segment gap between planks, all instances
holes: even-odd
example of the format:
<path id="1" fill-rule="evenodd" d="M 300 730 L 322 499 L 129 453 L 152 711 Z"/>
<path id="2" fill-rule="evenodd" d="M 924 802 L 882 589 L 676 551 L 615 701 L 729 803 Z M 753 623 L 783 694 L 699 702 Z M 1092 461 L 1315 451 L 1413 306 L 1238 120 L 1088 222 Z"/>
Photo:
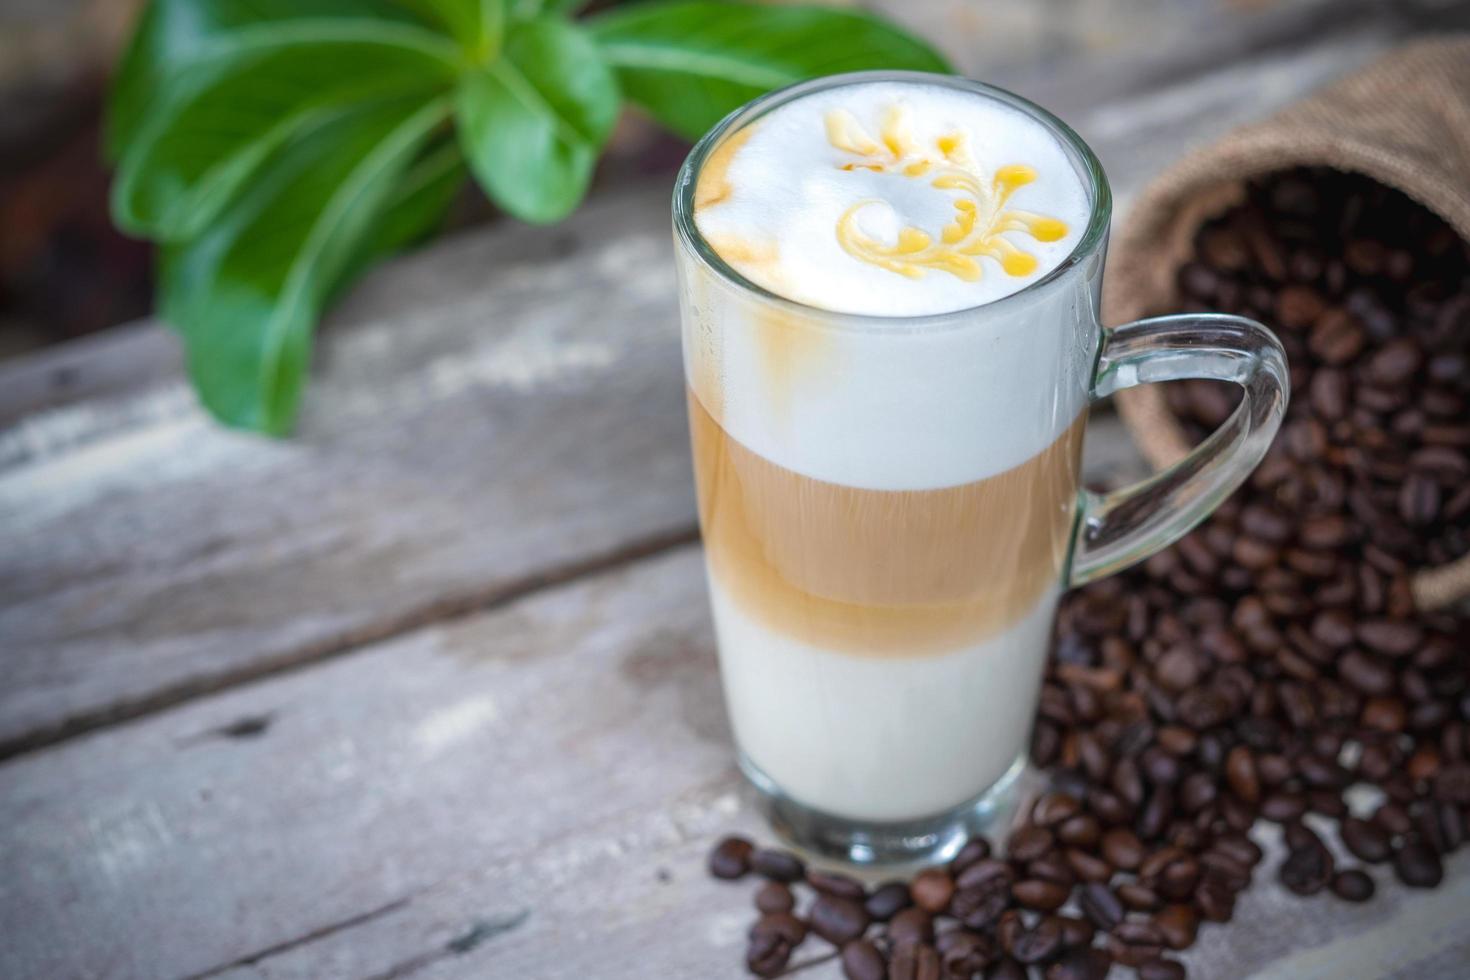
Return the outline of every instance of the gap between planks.
<path id="1" fill-rule="evenodd" d="M 357 649 L 433 625 L 451 622 L 509 605 L 535 593 L 642 561 L 698 540 L 698 528 L 692 525 L 619 546 L 609 552 L 537 571 L 512 583 L 440 598 L 383 621 L 332 636 L 329 640 L 300 647 L 280 656 L 254 661 L 209 676 L 193 677 L 163 687 L 143 697 L 73 714 L 56 724 L 0 740 L 0 763 L 52 746 L 72 738 L 136 720 L 171 708 L 188 701 L 259 680 L 302 670 L 352 653 Z"/>

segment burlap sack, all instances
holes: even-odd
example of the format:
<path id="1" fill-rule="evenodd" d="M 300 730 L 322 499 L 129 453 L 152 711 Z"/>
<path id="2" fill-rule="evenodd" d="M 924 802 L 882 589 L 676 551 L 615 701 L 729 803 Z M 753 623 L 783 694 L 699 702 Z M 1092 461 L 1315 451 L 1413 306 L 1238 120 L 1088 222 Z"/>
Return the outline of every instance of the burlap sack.
<path id="1" fill-rule="evenodd" d="M 1365 175 L 1404 192 L 1438 214 L 1470 241 L 1470 34 L 1406 44 L 1363 70 L 1325 88 L 1263 122 L 1236 130 L 1215 144 L 1192 153 L 1151 182 L 1134 205 L 1112 246 L 1103 300 L 1107 323 L 1121 323 L 1169 308 L 1175 302 L 1174 275 L 1190 254 L 1193 237 L 1202 223 L 1242 200 L 1244 180 L 1291 167 L 1324 165 Z M 1142 386 L 1121 392 L 1118 407 L 1137 445 L 1154 466 L 1167 466 L 1191 448 L 1157 386 Z M 1470 596 L 1470 559 L 1470 554 L 1445 567 L 1419 570 L 1413 582 L 1419 608 L 1436 609 Z"/>

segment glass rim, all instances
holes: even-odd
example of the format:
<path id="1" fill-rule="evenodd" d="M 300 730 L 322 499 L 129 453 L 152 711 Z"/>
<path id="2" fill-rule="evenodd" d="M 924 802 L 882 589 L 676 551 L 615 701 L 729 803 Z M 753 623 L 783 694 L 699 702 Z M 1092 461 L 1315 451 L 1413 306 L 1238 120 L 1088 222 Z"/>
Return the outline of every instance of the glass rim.
<path id="1" fill-rule="evenodd" d="M 1056 284 L 1102 247 L 1107 237 L 1112 211 L 1112 194 L 1104 169 L 1093 150 L 1071 127 L 1044 108 L 1005 89 L 961 76 L 915 71 L 876 70 L 836 74 L 798 82 L 762 95 L 728 114 L 697 142 L 678 171 L 673 196 L 673 215 L 676 241 L 720 281 L 805 318 L 825 320 L 843 329 L 877 331 L 951 326 L 955 320 L 1015 305 Z M 1083 166 L 1090 199 L 1090 215 L 1083 233 L 1066 257 L 1042 276 L 1011 293 L 991 301 L 939 313 L 904 315 L 848 313 L 810 304 L 781 295 L 750 280 L 723 259 L 699 232 L 694 216 L 694 200 L 698 176 L 706 159 L 725 137 L 779 106 L 816 92 L 848 85 L 884 81 L 944 86 L 985 96 L 1013 107 L 1043 124 Z"/>

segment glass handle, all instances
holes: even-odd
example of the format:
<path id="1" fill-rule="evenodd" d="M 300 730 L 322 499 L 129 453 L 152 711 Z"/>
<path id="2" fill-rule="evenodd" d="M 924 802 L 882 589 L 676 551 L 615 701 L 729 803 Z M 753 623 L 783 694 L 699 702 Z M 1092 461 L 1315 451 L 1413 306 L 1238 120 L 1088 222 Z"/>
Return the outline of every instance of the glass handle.
<path id="1" fill-rule="evenodd" d="M 1143 319 L 1105 332 L 1092 394 L 1095 400 L 1140 384 L 1187 379 L 1231 381 L 1243 387 L 1243 400 L 1222 426 L 1176 464 L 1136 484 L 1105 494 L 1082 491 L 1066 584 L 1079 585 L 1124 569 L 1174 542 L 1196 526 L 1245 480 L 1267 452 L 1284 415 L 1290 390 L 1285 355 L 1278 339 L 1263 325 L 1247 318 L 1221 314 L 1186 314 Z"/>

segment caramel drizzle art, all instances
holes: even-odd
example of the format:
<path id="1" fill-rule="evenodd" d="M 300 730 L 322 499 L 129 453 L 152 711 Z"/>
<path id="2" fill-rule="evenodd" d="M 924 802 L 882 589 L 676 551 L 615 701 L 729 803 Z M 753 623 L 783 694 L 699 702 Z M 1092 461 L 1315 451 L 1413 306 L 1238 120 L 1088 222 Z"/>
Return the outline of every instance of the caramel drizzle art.
<path id="1" fill-rule="evenodd" d="M 894 244 L 888 244 L 865 233 L 859 228 L 858 215 L 865 208 L 885 203 L 871 198 L 852 205 L 839 220 L 835 233 L 843 249 L 858 259 L 913 279 L 922 278 L 930 268 L 947 272 L 965 281 L 978 281 L 983 273 L 976 256 L 992 256 L 1009 276 L 1020 277 L 1036 272 L 1038 260 L 1003 237 L 1007 232 L 1022 231 L 1041 243 L 1058 241 L 1068 233 L 1067 224 L 1057 219 L 1019 210 L 1007 210 L 1004 206 L 1017 189 L 1038 179 L 1035 169 L 1019 164 L 1000 167 L 988 182 L 971 156 L 963 132 L 938 136 L 932 153 L 925 153 L 912 135 L 904 107 L 895 104 L 885 111 L 879 139 L 871 137 L 851 112 L 839 109 L 826 114 L 826 136 L 833 147 L 862 158 L 839 166 L 846 171 L 861 169 L 913 179 L 928 178 L 935 189 L 960 192 L 953 202 L 954 220 L 942 228 L 938 240 L 919 227 L 902 227 Z"/>

